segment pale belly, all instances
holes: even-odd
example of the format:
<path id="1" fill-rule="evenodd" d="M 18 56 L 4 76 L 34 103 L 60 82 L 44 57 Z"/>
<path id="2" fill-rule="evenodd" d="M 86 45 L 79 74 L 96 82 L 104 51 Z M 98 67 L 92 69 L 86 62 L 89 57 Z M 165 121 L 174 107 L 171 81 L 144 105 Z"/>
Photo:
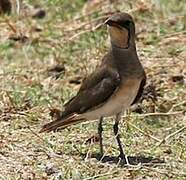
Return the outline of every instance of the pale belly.
<path id="1" fill-rule="evenodd" d="M 138 92 L 140 86 L 141 80 L 139 79 L 131 79 L 126 81 L 118 88 L 118 89 L 109 99 L 107 102 L 98 108 L 88 112 L 84 113 L 83 116 L 84 117 L 87 119 L 91 120 L 98 119 L 101 117 L 105 117 L 114 115 L 129 108 L 132 103 L 134 100 Z"/>

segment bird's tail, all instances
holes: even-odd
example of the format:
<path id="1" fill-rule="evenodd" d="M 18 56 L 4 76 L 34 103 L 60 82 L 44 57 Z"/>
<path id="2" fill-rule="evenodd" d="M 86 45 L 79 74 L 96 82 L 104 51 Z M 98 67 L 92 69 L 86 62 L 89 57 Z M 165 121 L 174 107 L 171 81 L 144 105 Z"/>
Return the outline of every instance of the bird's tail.
<path id="1" fill-rule="evenodd" d="M 41 133 L 44 132 L 48 132 L 57 130 L 59 127 L 59 129 L 63 129 L 71 125 L 76 124 L 81 122 L 86 121 L 86 119 L 81 117 L 82 116 L 77 114 L 73 114 L 69 116 L 61 119 L 58 119 L 49 123 L 45 124 L 39 132 Z"/>

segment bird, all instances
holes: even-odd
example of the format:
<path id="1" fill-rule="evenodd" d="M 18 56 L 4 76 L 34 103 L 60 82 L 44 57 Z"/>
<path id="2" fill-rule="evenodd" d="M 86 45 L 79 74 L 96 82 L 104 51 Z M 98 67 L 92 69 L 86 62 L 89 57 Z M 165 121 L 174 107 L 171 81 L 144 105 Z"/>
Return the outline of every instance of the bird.
<path id="1" fill-rule="evenodd" d="M 113 128 L 114 134 L 120 151 L 119 157 L 122 159 L 126 158 L 120 138 L 119 129 L 119 123 L 121 119 L 122 112 L 130 108 L 130 106 L 138 102 L 143 92 L 144 87 L 146 83 L 146 74 L 142 65 L 139 60 L 137 53 L 135 39 L 135 24 L 132 16 L 124 12 L 120 12 L 112 15 L 105 21 L 110 41 L 110 47 L 107 53 L 103 57 L 101 62 L 89 76 L 85 77 L 76 95 L 67 102 L 64 106 L 64 110 L 60 114 L 57 119 L 44 125 L 40 131 L 41 132 L 46 132 L 55 131 L 59 129 L 63 129 L 71 125 L 92 120 L 98 120 L 98 130 L 100 151 L 100 155 L 103 156 L 104 150 L 103 152 L 102 123 L 104 118 L 110 116 L 115 116 L 115 121 Z"/>

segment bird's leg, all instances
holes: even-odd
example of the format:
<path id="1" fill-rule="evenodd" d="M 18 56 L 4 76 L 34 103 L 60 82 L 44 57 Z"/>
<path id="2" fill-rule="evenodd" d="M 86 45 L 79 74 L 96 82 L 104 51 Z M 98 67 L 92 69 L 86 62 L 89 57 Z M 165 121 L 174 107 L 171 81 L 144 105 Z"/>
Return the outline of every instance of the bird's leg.
<path id="1" fill-rule="evenodd" d="M 103 132 L 102 124 L 103 118 L 102 116 L 99 120 L 98 129 L 99 140 L 100 146 L 100 152 L 101 158 L 103 155 L 103 150 L 102 137 L 102 130 Z"/>
<path id="2" fill-rule="evenodd" d="M 118 144 L 120 153 L 119 157 L 122 159 L 125 159 L 125 156 L 122 146 L 119 133 L 118 132 L 118 128 L 119 122 L 121 118 L 121 113 L 118 113 L 116 116 L 115 123 L 113 127 L 114 133 Z"/>

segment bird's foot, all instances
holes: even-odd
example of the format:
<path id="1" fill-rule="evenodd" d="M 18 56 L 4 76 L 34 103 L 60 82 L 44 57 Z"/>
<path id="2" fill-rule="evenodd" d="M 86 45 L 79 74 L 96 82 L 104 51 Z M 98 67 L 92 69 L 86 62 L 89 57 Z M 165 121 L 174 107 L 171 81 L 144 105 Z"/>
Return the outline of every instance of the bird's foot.
<path id="1" fill-rule="evenodd" d="M 124 159 L 125 161 L 125 154 L 123 154 L 119 153 L 121 154 L 117 157 L 123 160 Z"/>
<path id="2" fill-rule="evenodd" d="M 104 156 L 104 154 L 100 152 L 100 153 L 97 154 L 98 160 L 101 161 L 103 160 Z"/>
<path id="3" fill-rule="evenodd" d="M 120 153 L 119 157 L 118 155 L 119 160 L 124 161 L 127 166 L 130 166 L 129 160 L 127 156 L 128 155 L 123 154 L 125 153 Z"/>

